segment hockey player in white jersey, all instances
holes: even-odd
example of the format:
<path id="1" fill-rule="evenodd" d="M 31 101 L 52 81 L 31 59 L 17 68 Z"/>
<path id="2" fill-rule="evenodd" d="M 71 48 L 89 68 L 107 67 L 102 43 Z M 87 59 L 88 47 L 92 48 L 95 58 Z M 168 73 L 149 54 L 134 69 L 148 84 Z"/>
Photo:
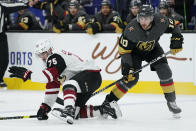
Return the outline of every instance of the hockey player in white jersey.
<path id="1" fill-rule="evenodd" d="M 40 40 L 36 43 L 36 52 L 35 50 L 36 55 L 40 57 L 46 64 L 46 68 L 40 72 L 33 72 L 23 67 L 13 66 L 9 68 L 10 77 L 17 77 L 22 79 L 25 81 L 30 79 L 35 82 L 47 83 L 46 87 L 44 100 L 39 109 L 37 115 L 38 120 L 48 120 L 48 114 L 53 106 L 57 98 L 60 88 L 60 84 L 62 84 L 64 103 L 64 109 L 58 108 L 54 108 L 52 112 L 53 115 L 70 124 L 73 124 L 74 119 L 79 118 L 85 118 L 103 116 L 110 116 L 115 119 L 116 119 L 122 115 L 117 103 L 113 102 L 107 103 L 107 102 L 99 106 L 85 105 L 90 98 L 93 92 L 94 92 L 100 87 L 102 80 L 101 74 L 100 73 L 101 69 L 95 65 L 92 61 L 83 61 L 80 57 L 69 52 L 63 50 L 57 51 L 53 48 L 51 42 L 48 39 Z"/>

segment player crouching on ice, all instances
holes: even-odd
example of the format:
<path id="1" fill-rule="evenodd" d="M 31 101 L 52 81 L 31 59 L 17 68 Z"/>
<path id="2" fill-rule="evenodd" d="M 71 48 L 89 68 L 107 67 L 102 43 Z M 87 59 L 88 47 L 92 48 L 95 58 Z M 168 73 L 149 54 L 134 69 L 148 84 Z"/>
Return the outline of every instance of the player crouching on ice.
<path id="1" fill-rule="evenodd" d="M 36 55 L 40 57 L 46 64 L 46 68 L 40 72 L 33 72 L 25 68 L 21 67 L 13 66 L 9 68 L 9 72 L 11 73 L 10 77 L 17 77 L 22 79 L 25 81 L 30 79 L 35 82 L 47 83 L 46 86 L 44 101 L 41 105 L 37 113 L 37 120 L 48 120 L 48 114 L 53 106 L 57 98 L 59 91 L 61 82 L 63 91 L 64 105 L 64 109 L 58 108 L 54 108 L 52 112 L 53 115 L 70 124 L 73 124 L 74 119 L 82 118 L 99 117 L 103 116 L 104 117 L 110 116 L 115 119 L 122 116 L 120 109 L 115 101 L 110 102 L 105 102 L 101 105 L 97 106 L 85 105 L 90 98 L 93 92 L 94 92 L 100 87 L 102 80 L 101 74 L 100 73 L 101 69 L 94 65 L 93 61 L 83 61 L 80 57 L 69 52 L 63 51 L 57 51 L 52 48 L 50 40 L 39 40 L 36 44 Z"/>

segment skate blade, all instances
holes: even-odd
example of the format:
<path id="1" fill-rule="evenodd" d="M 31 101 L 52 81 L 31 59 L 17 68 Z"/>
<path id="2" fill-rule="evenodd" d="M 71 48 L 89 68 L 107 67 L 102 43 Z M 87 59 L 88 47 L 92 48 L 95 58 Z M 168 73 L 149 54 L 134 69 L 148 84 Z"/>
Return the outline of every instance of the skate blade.
<path id="1" fill-rule="evenodd" d="M 122 117 L 122 113 L 120 109 L 120 108 L 116 102 L 117 101 L 112 101 L 110 104 L 111 107 L 115 109 L 117 117 L 117 118 Z"/>
<path id="2" fill-rule="evenodd" d="M 66 117 L 61 117 L 61 112 L 57 111 L 58 110 L 54 110 L 50 113 L 55 117 L 56 117 L 64 122 L 68 123 L 69 124 L 73 124 L 73 118 L 68 116 Z"/>
<path id="3" fill-rule="evenodd" d="M 173 112 L 173 118 L 176 119 L 180 119 L 181 118 L 180 113 L 176 113 L 174 114 Z"/>

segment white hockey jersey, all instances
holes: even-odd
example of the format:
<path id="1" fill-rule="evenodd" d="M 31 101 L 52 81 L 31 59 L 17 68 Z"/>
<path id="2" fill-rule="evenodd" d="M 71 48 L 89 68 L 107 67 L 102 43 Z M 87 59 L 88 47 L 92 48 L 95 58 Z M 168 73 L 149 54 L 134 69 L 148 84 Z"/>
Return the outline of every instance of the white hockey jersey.
<path id="1" fill-rule="evenodd" d="M 69 52 L 63 50 L 59 51 L 58 50 L 54 50 L 52 54 L 49 56 L 48 56 L 46 64 L 47 68 L 42 71 L 42 73 L 34 72 L 32 73 L 31 78 L 32 81 L 37 82 L 46 83 L 51 82 L 56 79 L 53 74 L 54 72 L 49 69 L 55 67 L 56 67 L 58 71 L 58 77 L 61 76 L 66 76 L 66 80 L 68 80 L 75 75 L 82 71 L 87 70 L 99 70 L 101 69 L 97 66 L 95 64 L 93 60 L 83 60 L 78 56 Z"/>
<path id="2" fill-rule="evenodd" d="M 61 74 L 61 75 L 65 75 L 67 79 L 69 79 L 78 73 L 85 70 L 99 70 L 101 69 L 97 66 L 95 64 L 93 60 L 89 61 L 90 60 L 83 60 L 78 56 L 69 52 L 67 52 L 63 50 L 60 53 L 56 52 L 61 55 L 65 61 L 67 67 L 65 69 Z"/>
<path id="3" fill-rule="evenodd" d="M 100 71 L 100 68 L 95 65 L 93 61 L 83 60 L 78 56 L 69 52 L 63 50 L 61 51 L 53 51 L 53 53 L 49 56 L 48 57 L 46 61 L 46 67 L 48 67 L 41 72 L 33 72 L 31 75 L 31 79 L 34 83 L 35 82 L 47 83 L 46 86 L 44 101 L 43 102 L 51 107 L 54 105 L 56 99 L 59 92 L 60 87 L 60 83 L 58 80 L 59 76 L 66 76 L 66 80 L 68 80 L 74 76 L 75 75 L 85 70 L 98 71 Z"/>

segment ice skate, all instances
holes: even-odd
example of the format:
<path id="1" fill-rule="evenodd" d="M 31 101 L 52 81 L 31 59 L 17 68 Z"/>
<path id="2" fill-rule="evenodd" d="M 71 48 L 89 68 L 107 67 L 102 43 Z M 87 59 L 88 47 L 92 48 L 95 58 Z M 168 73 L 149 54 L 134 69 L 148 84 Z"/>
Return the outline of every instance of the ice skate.
<path id="1" fill-rule="evenodd" d="M 115 102 L 117 101 L 111 101 L 113 102 L 108 103 L 110 102 L 104 102 L 99 108 L 100 111 L 103 117 L 106 118 L 109 116 L 110 116 L 115 119 L 120 118 L 118 117 L 122 117 L 122 113 L 117 103 Z"/>
<path id="2" fill-rule="evenodd" d="M 7 90 L 7 86 L 4 82 L 0 82 L 0 85 L 1 89 L 6 90 Z"/>
<path id="3" fill-rule="evenodd" d="M 177 105 L 175 101 L 173 102 L 167 102 L 168 107 L 171 113 L 172 112 L 173 113 L 173 117 L 177 119 L 178 119 L 182 116 L 180 116 L 181 110 Z"/>
<path id="4" fill-rule="evenodd" d="M 52 112 L 52 115 L 60 119 L 69 124 L 73 124 L 75 113 L 75 108 L 74 110 L 73 106 L 66 106 L 65 109 L 58 108 L 54 108 Z"/>

